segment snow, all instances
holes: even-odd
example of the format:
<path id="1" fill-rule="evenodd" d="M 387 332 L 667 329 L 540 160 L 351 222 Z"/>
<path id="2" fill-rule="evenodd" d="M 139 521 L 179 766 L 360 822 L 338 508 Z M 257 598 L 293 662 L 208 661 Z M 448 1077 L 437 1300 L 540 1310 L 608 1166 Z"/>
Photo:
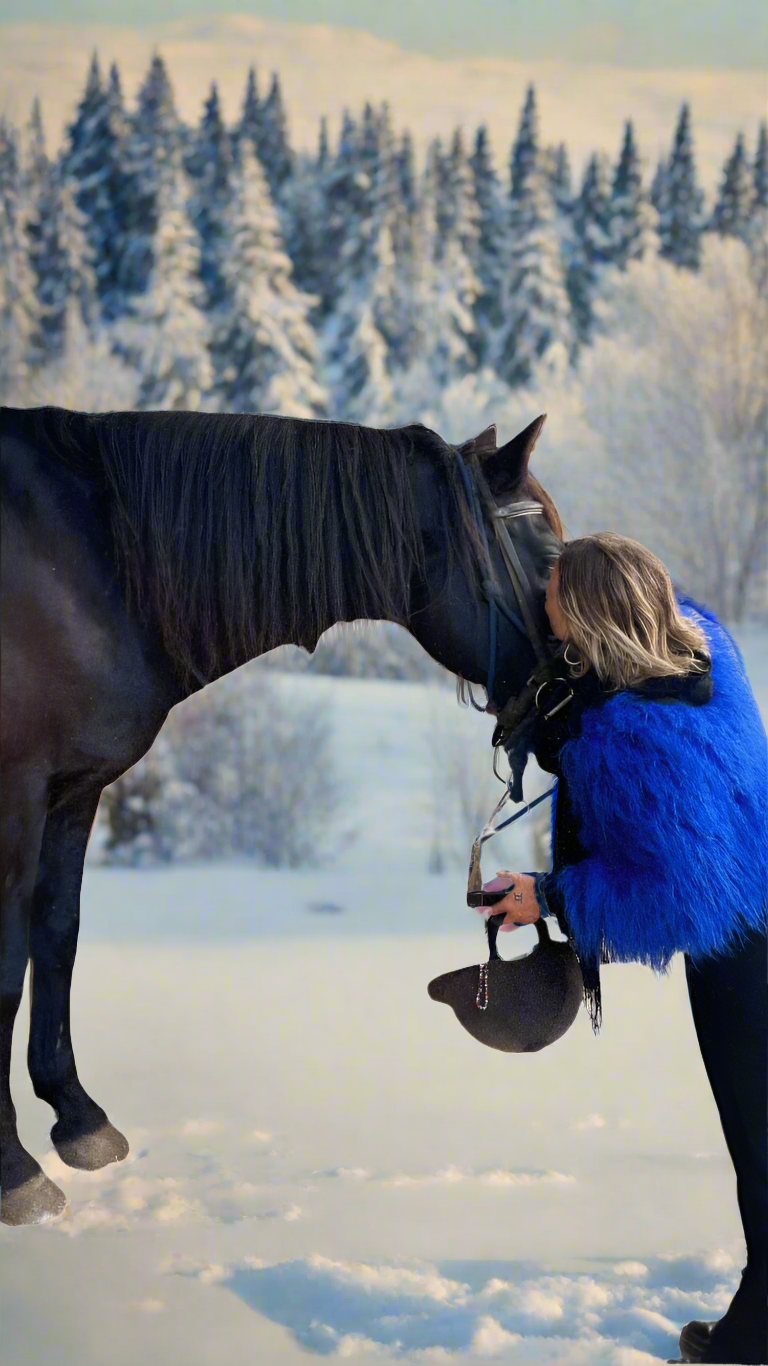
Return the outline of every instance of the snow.
<path id="1" fill-rule="evenodd" d="M 54 1340 L 61 1366 L 103 1366 L 106 1340 L 111 1366 L 166 1360 L 201 1366 L 248 1358 L 272 1366 L 300 1366 L 308 1354 L 472 1366 L 487 1362 L 655 1366 L 675 1354 L 682 1323 L 723 1315 L 744 1264 L 734 1178 L 693 1030 L 681 956 L 663 981 L 638 965 L 612 965 L 603 972 L 604 1026 L 595 1039 L 584 1011 L 554 1047 L 524 1058 L 480 1048 L 425 991 L 431 976 L 483 957 L 482 927 L 463 899 L 465 841 L 454 838 L 462 862 L 439 878 L 424 872 L 433 784 L 425 739 L 436 707 L 445 744 L 460 734 L 482 753 L 490 719 L 458 708 L 451 689 L 389 681 L 270 674 L 293 697 L 333 699 L 338 755 L 361 838 L 328 870 L 274 874 L 242 862 L 132 872 L 86 865 L 81 936 L 73 999 L 73 1029 L 84 1083 L 132 1142 L 128 1160 L 91 1174 L 65 1168 L 47 1142 L 50 1111 L 33 1098 L 24 1067 L 24 1029 L 17 1030 L 13 1082 L 22 1135 L 71 1200 L 63 1218 L 37 1230 L 0 1229 L 4 1347 L 15 1366 L 33 1366 Z M 768 719 L 768 631 L 735 632 L 764 715 Z M 527 926 L 506 939 L 504 955 L 529 951 L 534 930 Z M 486 847 L 486 867 L 503 866 L 501 839 Z"/>

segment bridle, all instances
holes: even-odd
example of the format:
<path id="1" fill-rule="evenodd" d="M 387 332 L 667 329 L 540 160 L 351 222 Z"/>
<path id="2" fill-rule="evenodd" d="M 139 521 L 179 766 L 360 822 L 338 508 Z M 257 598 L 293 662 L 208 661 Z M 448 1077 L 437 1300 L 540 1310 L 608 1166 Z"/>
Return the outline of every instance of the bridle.
<path id="1" fill-rule="evenodd" d="M 489 699 L 492 698 L 496 661 L 497 611 L 506 617 L 531 642 L 540 666 L 552 659 L 552 653 L 543 639 L 536 623 L 533 608 L 534 594 L 528 577 L 506 526 L 506 521 L 522 516 L 543 514 L 542 504 L 532 499 L 521 499 L 498 507 L 477 463 L 473 462 L 473 478 L 460 452 L 456 449 L 456 456 L 471 511 L 484 545 L 492 577 L 483 581 L 483 588 L 489 608 L 489 658 L 486 688 Z M 491 520 L 522 618 L 515 612 L 507 601 L 494 574 L 481 500 Z"/>
<path id="2" fill-rule="evenodd" d="M 498 772 L 496 766 L 499 746 L 503 741 L 507 750 L 521 734 L 521 727 L 530 721 L 531 706 L 540 711 L 539 697 L 543 687 L 561 682 L 566 684 L 568 694 L 544 714 L 550 716 L 567 704 L 573 695 L 568 679 L 553 671 L 554 653 L 542 637 L 535 620 L 534 591 L 506 526 L 507 521 L 520 516 L 543 514 L 542 504 L 532 499 L 520 499 L 501 506 L 497 505 L 476 460 L 472 460 L 472 475 L 459 450 L 455 448 L 457 460 L 470 509 L 484 546 L 491 576 L 483 581 L 483 589 L 489 608 L 489 655 L 486 691 L 491 700 L 496 669 L 497 613 L 501 613 L 530 641 L 538 662 L 520 695 L 509 699 L 499 711 L 492 742 L 494 747 L 494 773 L 503 782 L 508 782 Z M 491 520 L 520 613 L 519 616 L 507 600 L 495 576 L 483 512 L 483 505 Z M 521 777 L 516 774 L 508 789 L 514 800 L 522 801 Z M 470 699 L 477 710 L 485 710 L 475 703 L 470 690 Z"/>

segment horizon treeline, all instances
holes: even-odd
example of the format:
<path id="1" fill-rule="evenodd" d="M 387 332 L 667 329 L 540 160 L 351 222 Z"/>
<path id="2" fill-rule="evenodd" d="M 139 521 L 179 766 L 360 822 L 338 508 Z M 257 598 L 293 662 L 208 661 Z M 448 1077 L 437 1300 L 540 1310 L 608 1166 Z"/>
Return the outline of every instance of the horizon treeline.
<path id="1" fill-rule="evenodd" d="M 683 102 L 667 153 L 647 182 L 633 122 L 625 121 L 615 160 L 596 151 L 574 185 L 566 142 L 545 146 L 540 135 L 535 88 L 529 86 L 503 176 L 498 175 L 485 125 L 468 142 L 461 128 L 432 142 L 419 169 L 410 132 L 396 135 L 388 104 L 345 113 L 335 145 L 322 119 L 315 154 L 294 151 L 277 73 L 262 98 L 252 67 L 236 123 L 226 125 L 214 82 L 195 127 L 180 120 L 164 58 L 155 52 L 132 109 L 127 107 L 115 63 L 105 77 L 94 52 L 83 93 L 58 156 L 47 155 L 41 106 L 36 100 L 24 131 L 0 120 L 0 394 L 6 400 L 96 339 L 126 379 L 127 407 L 257 411 L 380 423 L 414 383 L 438 392 L 465 375 L 485 370 L 512 389 L 527 385 L 544 359 L 574 367 L 601 328 L 599 298 L 606 278 L 653 254 L 685 272 L 697 272 L 707 233 L 751 242 L 763 232 L 768 203 L 768 130 L 760 123 L 752 152 L 740 132 L 709 204 L 697 178 L 690 106 Z"/>

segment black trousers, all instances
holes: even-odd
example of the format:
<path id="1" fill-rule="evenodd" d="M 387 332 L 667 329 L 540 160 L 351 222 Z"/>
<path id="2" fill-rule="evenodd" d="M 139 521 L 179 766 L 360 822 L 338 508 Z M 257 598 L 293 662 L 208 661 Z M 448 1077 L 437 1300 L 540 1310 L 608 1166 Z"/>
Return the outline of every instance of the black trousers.
<path id="1" fill-rule="evenodd" d="M 751 933 L 744 945 L 727 956 L 709 958 L 694 966 L 685 954 L 686 977 L 694 1024 L 707 1074 L 718 1110 L 726 1143 L 736 1174 L 736 1192 L 746 1242 L 747 1260 L 739 1287 L 727 1312 L 715 1328 L 703 1362 L 768 1365 L 768 935 L 761 931 Z"/>

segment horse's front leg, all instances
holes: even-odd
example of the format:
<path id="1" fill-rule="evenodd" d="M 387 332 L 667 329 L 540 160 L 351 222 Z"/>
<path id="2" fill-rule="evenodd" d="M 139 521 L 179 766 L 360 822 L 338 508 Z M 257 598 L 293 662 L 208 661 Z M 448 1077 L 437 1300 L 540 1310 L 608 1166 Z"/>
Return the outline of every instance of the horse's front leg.
<path id="1" fill-rule="evenodd" d="M 28 1066 L 35 1093 L 53 1107 L 58 1117 L 50 1136 L 61 1159 L 71 1167 L 92 1171 L 125 1158 L 130 1148 L 124 1136 L 111 1125 L 104 1111 L 89 1096 L 78 1079 L 70 1032 L 70 991 L 79 927 L 80 896 L 86 848 L 100 798 L 100 789 L 67 800 L 49 813 L 43 837 L 30 926 L 31 1008 Z"/>
<path id="2" fill-rule="evenodd" d="M 63 1192 L 47 1177 L 33 1157 L 23 1148 L 17 1133 L 16 1114 L 10 1091 L 10 1069 L 13 1029 L 22 994 L 28 959 L 30 912 L 47 809 L 47 782 L 33 771 L 23 772 L 4 762 L 2 778 L 3 811 L 0 826 L 0 1222 L 10 1225 L 37 1224 L 58 1216 L 67 1204 Z"/>

